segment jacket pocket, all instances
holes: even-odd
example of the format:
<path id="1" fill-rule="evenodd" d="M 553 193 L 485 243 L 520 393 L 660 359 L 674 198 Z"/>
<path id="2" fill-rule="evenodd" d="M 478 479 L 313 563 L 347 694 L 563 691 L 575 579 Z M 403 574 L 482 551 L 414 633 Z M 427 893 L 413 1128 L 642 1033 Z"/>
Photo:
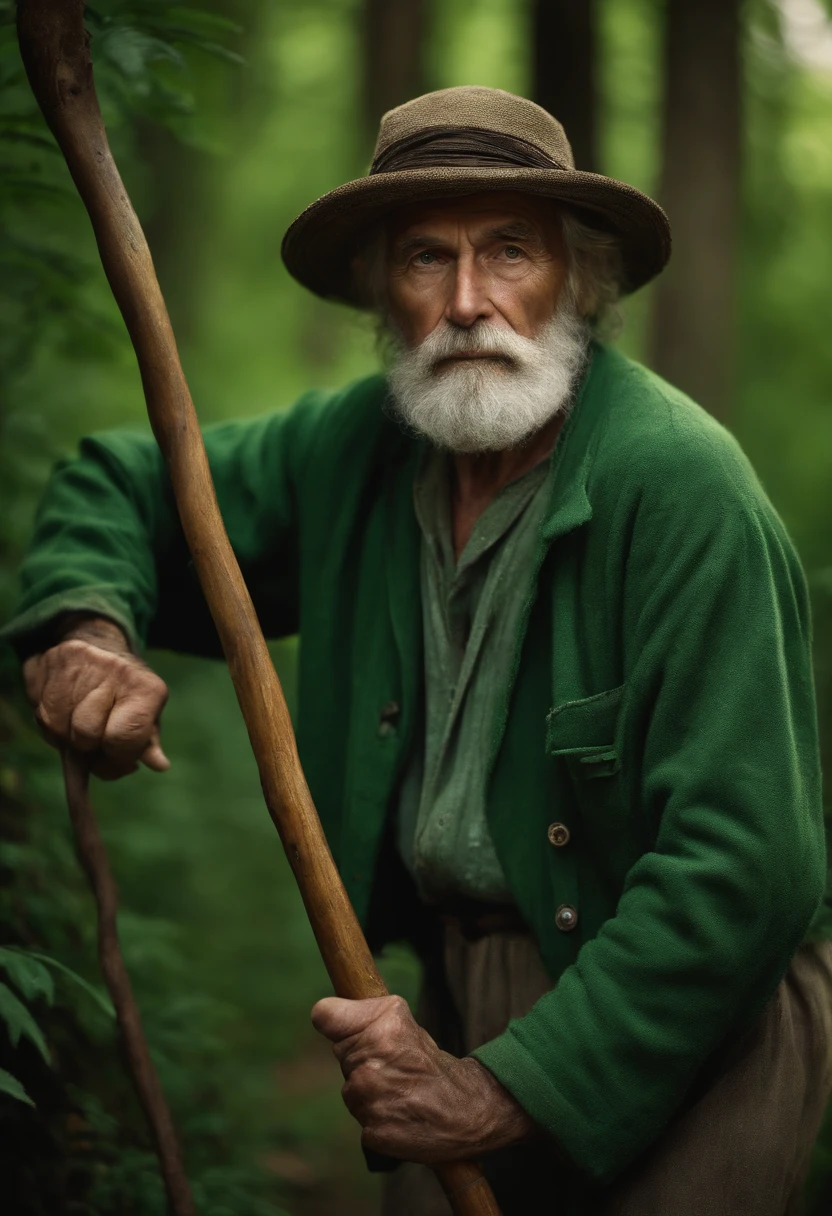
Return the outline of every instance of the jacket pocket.
<path id="1" fill-rule="evenodd" d="M 599 867 L 618 892 L 637 853 L 628 822 L 622 783 L 619 720 L 625 685 L 590 697 L 565 703 L 552 709 L 547 716 L 546 748 L 548 753 L 564 766 L 584 840 Z"/>
<path id="2" fill-rule="evenodd" d="M 570 757 L 585 768 L 589 778 L 610 775 L 618 771 L 617 724 L 625 686 L 622 685 L 591 697 L 565 703 L 552 709 L 547 716 L 546 748 L 550 754 Z"/>

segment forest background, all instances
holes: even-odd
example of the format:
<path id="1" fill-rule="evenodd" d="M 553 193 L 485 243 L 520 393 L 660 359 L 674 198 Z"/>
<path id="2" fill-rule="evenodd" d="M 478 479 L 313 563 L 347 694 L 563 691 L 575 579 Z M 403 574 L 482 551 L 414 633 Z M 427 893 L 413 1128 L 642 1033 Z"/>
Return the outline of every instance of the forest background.
<path id="1" fill-rule="evenodd" d="M 810 581 L 815 613 L 816 671 L 825 768 L 832 762 L 832 110 L 832 9 L 815 0 L 421 0 L 204 0 L 199 9 L 152 0 L 100 0 L 87 10 L 98 86 L 117 159 L 150 240 L 198 410 L 204 422 L 284 407 L 310 386 L 336 387 L 376 366 L 372 327 L 365 319 L 309 296 L 288 278 L 278 257 L 282 231 L 309 200 L 366 169 L 380 112 L 425 89 L 467 83 L 494 85 L 535 97 L 565 122 L 580 164 L 627 180 L 665 202 L 676 234 L 673 263 L 659 284 L 623 304 L 621 346 L 688 390 L 738 435 L 799 547 Z M 367 1216 L 375 1210 L 376 1180 L 365 1173 L 356 1128 L 340 1104 L 338 1068 L 308 1023 L 308 1009 L 329 987 L 260 792 L 243 726 L 223 666 L 157 653 L 149 659 L 172 688 L 162 732 L 173 769 L 96 787 L 93 793 L 122 894 L 121 934 L 150 1041 L 182 1135 L 201 1216 Z M 73 857 L 57 756 L 40 743 L 21 693 L 14 655 L 1 654 L 0 879 L 0 1209 L 16 1216 L 155 1216 L 165 1210 L 154 1159 L 122 1068 L 95 961 L 93 907 Z M 135 360 L 101 274 L 85 214 L 31 100 L 18 58 L 10 0 L 0 0 L 0 538 L 0 614 L 13 610 L 16 572 L 48 469 L 89 431 L 115 425 L 146 426 Z M 807 1210 L 817 1216 L 832 1210 L 832 1119 L 826 1119 L 807 1192 Z M 383 960 L 388 983 L 412 998 L 418 981 L 414 961 L 401 949 Z M 275 644 L 274 659 L 292 700 L 295 642 Z"/>

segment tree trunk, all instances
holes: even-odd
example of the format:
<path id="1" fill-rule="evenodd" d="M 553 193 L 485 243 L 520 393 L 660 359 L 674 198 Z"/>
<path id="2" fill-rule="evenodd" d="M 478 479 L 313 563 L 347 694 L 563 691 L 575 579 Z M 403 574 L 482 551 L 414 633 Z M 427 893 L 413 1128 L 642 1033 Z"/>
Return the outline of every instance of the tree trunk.
<path id="1" fill-rule="evenodd" d="M 596 16 L 594 0 L 535 0 L 533 15 L 533 99 L 562 123 L 571 142 L 577 168 L 597 172 L 597 166 Z"/>
<path id="2" fill-rule="evenodd" d="M 424 54 L 427 8 L 426 0 L 364 0 L 364 121 L 370 147 L 374 143 L 380 118 L 388 110 L 424 92 Z"/>
<path id="3" fill-rule="evenodd" d="M 656 286 L 651 337 L 653 367 L 722 419 L 729 417 L 733 390 L 736 322 L 735 311 L 736 255 L 741 177 L 741 77 L 739 0 L 668 0 L 664 66 L 665 80 L 660 197 L 673 226 L 674 246 L 672 262 Z"/>
<path id="4" fill-rule="evenodd" d="M 201 278 L 206 252 L 210 248 L 215 218 L 211 185 L 217 172 L 217 157 L 209 151 L 189 145 L 154 119 L 137 123 L 137 148 L 152 183 L 149 206 L 140 209 L 140 217 L 180 346 L 187 349 L 198 333 Z M 201 9 L 239 22 L 242 31 L 232 48 L 243 55 L 248 64 L 243 71 L 204 56 L 197 58 L 188 70 L 193 78 L 204 72 L 224 90 L 242 139 L 275 102 L 267 78 L 257 60 L 256 49 L 261 39 L 266 7 L 258 0 L 201 0 Z"/>

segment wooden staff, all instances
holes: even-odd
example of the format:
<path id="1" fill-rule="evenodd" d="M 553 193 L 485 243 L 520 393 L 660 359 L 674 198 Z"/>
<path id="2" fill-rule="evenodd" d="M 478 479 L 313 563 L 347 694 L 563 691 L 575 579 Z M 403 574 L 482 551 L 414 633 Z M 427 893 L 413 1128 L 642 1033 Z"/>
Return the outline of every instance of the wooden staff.
<path id="1" fill-rule="evenodd" d="M 18 9 L 18 34 L 25 67 L 33 92 L 59 145 L 91 219 L 104 269 L 133 343 L 140 369 L 150 422 L 168 468 L 182 526 L 204 594 L 219 635 L 256 758 L 265 800 L 296 878 L 320 951 L 337 996 L 359 999 L 387 994 L 331 855 L 301 767 L 288 709 L 248 592 L 223 525 L 197 417 L 179 359 L 175 339 L 144 235 L 110 152 L 94 86 L 82 0 L 23 0 Z M 437 1173 L 457 1216 L 501 1216 L 493 1195 L 476 1163 L 462 1162 L 438 1166 Z M 89 861 L 94 873 L 102 855 L 100 849 Z"/>
<path id="2" fill-rule="evenodd" d="M 127 1065 L 153 1140 L 171 1212 L 176 1216 L 197 1216 L 183 1164 L 179 1142 L 142 1027 L 140 1014 L 120 949 L 117 928 L 118 897 L 107 854 L 88 795 L 89 775 L 86 758 L 71 749 L 65 749 L 62 754 L 67 799 L 77 852 L 94 893 L 97 907 L 99 964 L 114 1006 Z"/>

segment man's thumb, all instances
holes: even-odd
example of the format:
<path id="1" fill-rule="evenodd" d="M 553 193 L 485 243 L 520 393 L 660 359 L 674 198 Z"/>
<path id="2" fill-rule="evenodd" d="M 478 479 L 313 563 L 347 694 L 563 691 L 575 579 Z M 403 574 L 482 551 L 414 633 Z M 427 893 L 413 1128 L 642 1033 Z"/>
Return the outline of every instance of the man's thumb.
<path id="1" fill-rule="evenodd" d="M 146 747 L 140 758 L 141 763 L 153 770 L 159 772 L 165 771 L 170 768 L 170 763 L 161 746 L 159 728 L 155 726 Z"/>
<path id="2" fill-rule="evenodd" d="M 362 1031 L 379 1016 L 383 1002 L 389 1001 L 389 997 L 379 997 L 356 1000 L 333 997 L 327 997 L 318 1001 L 311 1011 L 311 1018 L 314 1028 L 334 1043 Z"/>

